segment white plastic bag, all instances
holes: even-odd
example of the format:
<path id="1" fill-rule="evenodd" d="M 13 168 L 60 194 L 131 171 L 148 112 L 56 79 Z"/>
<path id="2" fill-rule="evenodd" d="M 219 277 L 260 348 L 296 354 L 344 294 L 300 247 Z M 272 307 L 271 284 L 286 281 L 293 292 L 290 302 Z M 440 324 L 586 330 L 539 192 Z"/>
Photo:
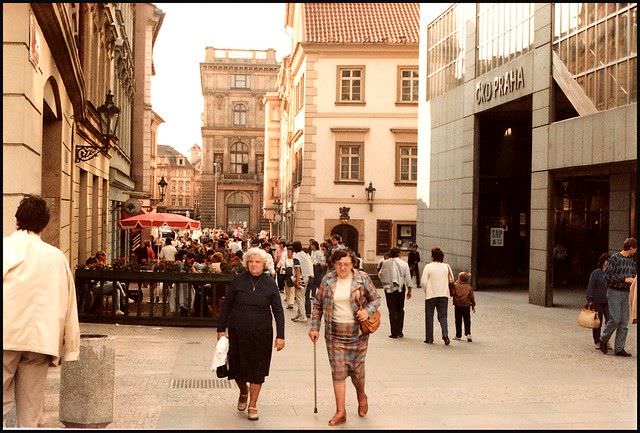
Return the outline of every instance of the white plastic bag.
<path id="1" fill-rule="evenodd" d="M 226 364 L 229 342 L 228 338 L 226 336 L 222 336 L 217 342 L 216 347 L 211 365 L 211 371 L 215 372 L 218 367 Z"/>

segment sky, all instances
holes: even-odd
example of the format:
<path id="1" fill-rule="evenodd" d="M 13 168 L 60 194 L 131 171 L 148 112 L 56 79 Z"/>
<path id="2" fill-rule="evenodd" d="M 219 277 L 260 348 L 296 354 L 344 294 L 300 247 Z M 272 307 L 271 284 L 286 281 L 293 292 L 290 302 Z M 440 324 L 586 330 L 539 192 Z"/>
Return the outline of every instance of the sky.
<path id="1" fill-rule="evenodd" d="M 201 117 L 203 106 L 199 66 L 204 60 L 206 47 L 245 49 L 276 49 L 276 57 L 278 61 L 290 52 L 290 40 L 284 29 L 284 3 L 235 3 L 196 4 L 192 3 L 155 3 L 156 7 L 166 13 L 154 46 L 153 58 L 156 75 L 152 79 L 152 109 L 166 122 L 158 127 L 158 144 L 171 146 L 187 156 L 189 148 L 195 143 L 202 146 L 201 131 Z"/>
<path id="2" fill-rule="evenodd" d="M 291 52 L 290 39 L 284 29 L 284 13 L 285 3 L 154 3 L 166 14 L 154 45 L 153 58 L 156 75 L 152 79 L 152 108 L 165 122 L 158 127 L 158 144 L 172 146 L 187 157 L 189 148 L 194 144 L 202 146 L 201 131 L 201 117 L 203 106 L 199 66 L 204 60 L 206 47 L 242 49 L 260 49 L 275 48 L 277 61 Z M 436 3 L 428 8 L 429 14 L 434 17 L 441 12 L 448 3 Z"/>

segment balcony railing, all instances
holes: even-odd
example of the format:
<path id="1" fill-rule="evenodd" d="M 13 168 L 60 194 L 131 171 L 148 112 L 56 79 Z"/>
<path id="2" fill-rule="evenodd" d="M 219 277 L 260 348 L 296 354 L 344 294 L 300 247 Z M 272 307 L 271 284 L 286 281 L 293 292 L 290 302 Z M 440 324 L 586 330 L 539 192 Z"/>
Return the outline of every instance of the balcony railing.
<path id="1" fill-rule="evenodd" d="M 79 318 L 80 322 L 136 324 L 173 326 L 217 327 L 227 286 L 231 284 L 235 274 L 192 273 L 110 270 L 94 270 L 78 269 L 75 274 L 75 279 Z M 119 298 L 119 304 L 113 300 Z"/>

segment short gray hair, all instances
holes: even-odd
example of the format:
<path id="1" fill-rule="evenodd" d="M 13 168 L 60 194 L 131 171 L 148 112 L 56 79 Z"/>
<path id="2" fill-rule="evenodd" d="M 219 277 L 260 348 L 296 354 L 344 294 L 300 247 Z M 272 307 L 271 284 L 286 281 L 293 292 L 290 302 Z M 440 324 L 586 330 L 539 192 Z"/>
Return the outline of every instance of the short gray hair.
<path id="1" fill-rule="evenodd" d="M 265 268 L 266 268 L 268 253 L 261 248 L 257 247 L 252 247 L 247 250 L 243 255 L 243 264 L 246 269 L 248 259 L 253 256 L 259 256 L 262 261 L 263 261 Z"/>

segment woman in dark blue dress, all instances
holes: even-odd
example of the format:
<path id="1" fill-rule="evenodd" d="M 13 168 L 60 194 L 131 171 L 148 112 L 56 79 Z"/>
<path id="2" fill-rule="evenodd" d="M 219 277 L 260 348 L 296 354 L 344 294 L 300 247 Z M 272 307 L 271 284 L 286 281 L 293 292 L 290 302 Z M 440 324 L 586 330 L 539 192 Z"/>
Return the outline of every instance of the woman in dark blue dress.
<path id="1" fill-rule="evenodd" d="M 284 313 L 278 288 L 274 280 L 266 271 L 266 252 L 259 248 L 251 248 L 244 255 L 246 271 L 237 275 L 227 290 L 218 328 L 218 339 L 227 333 L 229 340 L 228 362 L 229 366 L 228 379 L 235 379 L 240 391 L 237 409 L 243 412 L 246 408 L 248 399 L 248 420 L 258 420 L 257 401 L 260 390 L 265 378 L 269 373 L 272 347 L 279 351 L 285 347 L 284 332 Z M 276 321 L 276 338 L 274 343 L 272 320 Z"/>

